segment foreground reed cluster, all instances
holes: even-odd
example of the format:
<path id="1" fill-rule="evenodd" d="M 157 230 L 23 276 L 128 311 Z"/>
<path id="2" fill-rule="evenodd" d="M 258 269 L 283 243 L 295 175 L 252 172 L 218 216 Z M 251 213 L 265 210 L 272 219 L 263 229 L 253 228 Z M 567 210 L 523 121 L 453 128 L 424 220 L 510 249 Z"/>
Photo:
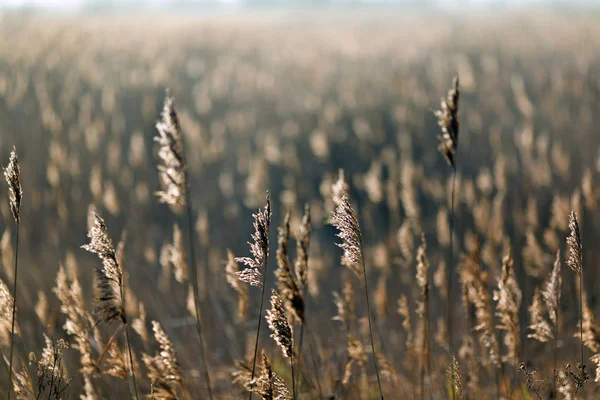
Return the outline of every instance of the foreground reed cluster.
<path id="1" fill-rule="evenodd" d="M 285 30 L 271 23 L 197 27 L 182 19 L 149 20 L 133 26 L 90 19 L 88 24 L 22 16 L 31 26 L 3 18 L 0 38 L 0 108 L 5 184 L 0 207 L 0 398 L 17 399 L 279 399 L 591 399 L 600 397 L 600 326 L 598 322 L 596 226 L 599 197 L 598 140 L 591 127 L 598 126 L 596 27 L 586 20 L 564 15 L 529 28 L 503 21 L 440 25 L 408 42 L 398 26 L 363 32 L 364 26 L 347 21 L 333 27 L 299 24 Z M 588 29 L 589 43 L 580 40 L 568 18 Z"/>

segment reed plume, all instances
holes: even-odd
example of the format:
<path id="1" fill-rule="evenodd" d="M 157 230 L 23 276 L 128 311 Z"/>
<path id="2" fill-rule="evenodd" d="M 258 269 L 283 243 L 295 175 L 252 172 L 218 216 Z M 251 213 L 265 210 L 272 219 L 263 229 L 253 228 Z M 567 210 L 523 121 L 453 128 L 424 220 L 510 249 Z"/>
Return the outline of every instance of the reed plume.
<path id="1" fill-rule="evenodd" d="M 138 396 L 137 384 L 135 375 L 133 357 L 128 331 L 128 323 L 125 308 L 124 286 L 123 271 L 119 263 L 113 242 L 103 219 L 92 208 L 92 215 L 94 223 L 87 235 L 91 243 L 81 246 L 85 250 L 98 256 L 102 262 L 102 268 L 96 268 L 96 288 L 97 292 L 95 313 L 98 315 L 98 322 L 110 323 L 113 321 L 119 321 L 125 326 L 125 332 L 126 342 L 128 350 L 135 396 L 136 400 Z"/>
<path id="2" fill-rule="evenodd" d="M 12 382 L 14 341 L 16 318 L 17 288 L 19 236 L 20 218 L 20 210 L 23 193 L 20 178 L 20 170 L 16 148 L 14 148 L 10 155 L 8 166 L 4 170 L 4 176 L 7 182 L 9 190 L 9 204 L 16 226 L 15 255 L 13 279 L 13 296 L 11 316 L 10 351 L 9 362 L 9 382 Z M 11 398 L 11 386 L 9 383 L 7 391 L 8 395 L 8 400 Z"/>
<path id="3" fill-rule="evenodd" d="M 280 347 L 285 358 L 289 358 L 292 375 L 292 394 L 295 399 L 295 382 L 294 359 L 294 349 L 293 332 L 288 320 L 286 313 L 286 309 L 282 300 L 276 291 L 273 289 L 270 301 L 271 303 L 271 309 L 266 311 L 266 319 L 269 327 L 272 332 L 271 336 L 277 344 Z"/>
<path id="4" fill-rule="evenodd" d="M 278 230 L 278 248 L 276 253 L 278 267 L 275 272 L 277 280 L 277 285 L 281 296 L 285 302 L 286 309 L 289 310 L 292 317 L 292 324 L 294 319 L 304 325 L 304 299 L 299 287 L 296 277 L 292 271 L 288 256 L 288 244 L 290 232 L 290 226 L 289 228 L 291 214 L 289 210 L 285 214 L 283 225 Z M 295 398 L 296 384 L 294 373 L 292 373 L 293 377 L 292 393 Z M 293 356 L 290 361 L 293 370 Z M 273 306 L 273 296 L 271 300 Z M 294 354 L 292 350 L 291 356 Z"/>
<path id="5" fill-rule="evenodd" d="M 193 225 L 193 213 L 191 204 L 188 171 L 184 149 L 185 149 L 183 137 L 173 98 L 167 90 L 161 115 L 161 120 L 156 123 L 158 134 L 154 139 L 160 144 L 158 155 L 163 164 L 158 166 L 159 176 L 163 190 L 156 192 L 160 202 L 168 204 L 175 208 L 186 206 L 187 216 L 188 240 L 190 249 L 190 266 L 193 302 L 193 312 L 195 316 L 197 333 L 200 341 L 201 355 L 205 371 L 204 376 L 206 382 L 209 398 L 213 399 L 210 375 L 200 314 L 200 303 L 198 283 L 198 274 L 195 253 L 195 243 Z M 183 273 L 183 268 L 179 271 Z"/>
<path id="6" fill-rule="evenodd" d="M 262 317 L 264 299 L 267 262 L 269 251 L 269 241 L 268 237 L 272 214 L 271 211 L 271 205 L 269 192 L 266 193 L 266 204 L 263 210 L 260 210 L 253 215 L 254 220 L 253 224 L 255 231 L 252 235 L 253 243 L 249 242 L 250 250 L 252 257 L 239 257 L 235 260 L 246 265 L 245 269 L 236 273 L 241 281 L 245 282 L 253 286 L 261 287 L 261 299 L 258 318 L 251 377 L 251 382 L 254 382 L 256 362 Z M 253 391 L 250 389 L 249 399 L 251 399 Z"/>
<path id="7" fill-rule="evenodd" d="M 438 120 L 438 124 L 443 134 L 438 137 L 439 142 L 438 149 L 442 154 L 452 168 L 451 197 L 451 209 L 449 227 L 449 241 L 450 259 L 448 265 L 446 293 L 446 319 L 448 351 L 451 356 L 453 353 L 452 326 L 453 314 L 452 310 L 453 304 L 453 281 L 455 272 L 454 267 L 454 248 L 453 243 L 455 211 L 454 198 L 456 175 L 457 170 L 456 163 L 456 153 L 458 148 L 459 130 L 458 108 L 459 104 L 459 78 L 458 75 L 453 78 L 453 86 L 448 92 L 445 100 L 441 100 L 441 109 L 434 113 Z M 453 399 L 456 395 L 453 391 Z"/>
<path id="8" fill-rule="evenodd" d="M 429 262 L 426 253 L 427 246 L 424 234 L 421 234 L 421 243 L 417 250 L 417 254 L 416 259 L 417 263 L 416 272 L 416 278 L 417 284 L 420 290 L 420 297 L 417 303 L 417 314 L 419 317 L 419 339 L 420 345 L 416 348 L 420 348 L 421 353 L 420 368 L 420 398 L 424 399 L 425 375 L 427 370 L 431 371 L 429 357 L 430 349 L 429 336 L 430 332 L 429 319 L 429 292 L 430 288 L 429 275 Z"/>
<path id="9" fill-rule="evenodd" d="M 180 364 L 172 342 L 161 326 L 158 321 L 152 321 L 152 325 L 155 339 L 159 346 L 160 351 L 153 356 L 143 353 L 142 358 L 144 363 L 148 369 L 148 376 L 152 384 L 154 398 L 167 399 L 177 399 L 177 397 L 175 385 L 181 384 L 183 380 Z"/>
<path id="10" fill-rule="evenodd" d="M 581 237 L 577 215 L 574 210 L 571 210 L 569 217 L 569 224 L 570 234 L 567 238 L 567 245 L 569 249 L 569 257 L 566 264 L 578 275 L 579 281 L 580 325 L 580 342 L 581 362 L 578 368 L 582 376 L 586 376 L 583 352 L 584 341 L 583 340 L 583 270 L 582 247 Z M 579 386 L 580 380 L 576 380 L 577 391 L 581 387 L 582 387 L 585 380 Z M 573 376 L 573 372 L 569 375 Z"/>
<path id="11" fill-rule="evenodd" d="M 343 249 L 342 264 L 345 265 L 356 274 L 357 266 L 362 266 L 362 280 L 360 277 L 365 289 L 365 295 L 367 306 L 367 314 L 370 340 L 380 397 L 384 398 L 381 385 L 372 330 L 371 313 L 368 288 L 368 282 L 362 246 L 362 238 L 358 220 L 350 201 L 347 184 L 345 180 L 343 170 L 340 170 L 338 180 L 332 187 L 332 198 L 335 205 L 335 208 L 330 218 L 330 222 L 338 231 L 337 235 L 343 242 L 335 244 Z"/>

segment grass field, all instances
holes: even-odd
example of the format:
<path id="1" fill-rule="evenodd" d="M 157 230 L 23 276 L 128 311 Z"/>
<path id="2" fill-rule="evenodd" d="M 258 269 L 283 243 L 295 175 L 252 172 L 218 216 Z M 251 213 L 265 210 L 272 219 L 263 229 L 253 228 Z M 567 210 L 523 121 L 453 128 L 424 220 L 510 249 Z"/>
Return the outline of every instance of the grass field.
<path id="1" fill-rule="evenodd" d="M 127 398 L 228 399 L 249 397 L 271 399 L 479 399 L 596 398 L 600 373 L 600 327 L 593 318 L 600 313 L 599 225 L 600 143 L 600 25 L 597 13 L 540 12 L 401 13 L 274 12 L 156 16 L 45 16 L 6 14 L 0 18 L 0 159 L 10 178 L 0 191 L 0 350 L 5 361 L 0 369 L 0 399 L 116 399 Z M 8 159 L 13 148 L 18 156 L 20 177 Z M 11 333 L 17 267 L 15 334 Z M 21 187 L 23 194 L 9 202 L 9 190 Z M 459 94 L 451 93 L 455 75 Z"/>

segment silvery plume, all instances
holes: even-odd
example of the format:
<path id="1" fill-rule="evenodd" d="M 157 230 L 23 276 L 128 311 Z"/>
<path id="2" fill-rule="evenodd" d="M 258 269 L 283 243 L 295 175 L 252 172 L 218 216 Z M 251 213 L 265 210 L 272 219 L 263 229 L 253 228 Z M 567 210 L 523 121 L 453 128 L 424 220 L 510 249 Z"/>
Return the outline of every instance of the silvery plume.
<path id="1" fill-rule="evenodd" d="M 81 247 L 87 251 L 98 255 L 102 262 L 102 268 L 96 268 L 96 274 L 97 304 L 95 312 L 100 315 L 101 320 L 105 322 L 110 322 L 114 320 L 120 320 L 124 323 L 126 322 L 124 310 L 122 304 L 120 293 L 122 282 L 122 271 L 117 259 L 116 252 L 113 243 L 103 219 L 97 214 L 95 210 L 92 210 L 94 224 L 88 234 L 90 243 Z"/>
<path id="2" fill-rule="evenodd" d="M 17 224 L 20 222 L 20 207 L 23 194 L 20 179 L 20 171 L 16 149 L 13 149 L 10 155 L 9 164 L 4 170 L 4 175 L 9 187 L 9 201 L 12 214 Z"/>
<path id="3" fill-rule="evenodd" d="M 342 243 L 336 243 L 336 245 L 343 249 L 342 263 L 348 267 L 362 283 L 364 279 L 361 273 L 360 265 L 362 261 L 361 235 L 358 220 L 350 201 L 347 184 L 345 180 L 343 170 L 340 170 L 338 179 L 332 187 L 332 199 L 335 205 L 335 208 L 329 220 L 329 221 L 338 231 L 337 236 L 342 239 Z"/>
<path id="4" fill-rule="evenodd" d="M 271 303 L 271 309 L 267 311 L 266 319 L 268 323 L 269 327 L 272 332 L 271 336 L 276 342 L 281 349 L 284 357 L 289 358 L 293 356 L 293 342 L 292 331 L 287 318 L 284 304 L 277 292 L 273 289 L 270 301 Z"/>
<path id="5" fill-rule="evenodd" d="M 186 164 L 183 147 L 183 140 L 180 126 L 176 110 L 175 110 L 173 97 L 167 91 L 160 120 L 156 125 L 159 134 L 153 139 L 158 142 L 160 146 L 158 155 L 164 164 L 158 166 L 159 176 L 161 182 L 162 190 L 156 192 L 160 202 L 172 205 L 183 206 L 186 202 L 186 176 L 185 172 Z"/>
<path id="6" fill-rule="evenodd" d="M 569 249 L 569 257 L 567 263 L 571 268 L 575 272 L 580 276 L 582 272 L 582 245 L 579 226 L 577 215 L 573 209 L 570 214 L 569 221 L 570 236 L 567 238 L 567 242 Z"/>
<path id="7" fill-rule="evenodd" d="M 236 273 L 240 280 L 254 286 L 262 287 L 262 282 L 263 276 L 261 272 L 265 267 L 269 252 L 269 244 L 268 240 L 269 228 L 271 220 L 271 206 L 269 193 L 267 191 L 266 204 L 263 210 L 260 210 L 253 215 L 254 220 L 253 224 L 255 231 L 252 235 L 253 243 L 247 242 L 250 246 L 250 251 L 253 257 L 237 257 L 236 261 L 245 264 L 247 267 L 243 270 Z"/>
<path id="8" fill-rule="evenodd" d="M 441 101 L 441 110 L 436 111 L 434 113 L 438 120 L 438 124 L 442 131 L 442 136 L 437 136 L 440 142 L 438 148 L 439 151 L 443 154 L 450 165 L 454 168 L 454 159 L 458 143 L 459 126 L 458 115 L 459 91 L 459 79 L 456 75 L 453 81 L 453 88 L 449 90 L 446 99 Z"/>

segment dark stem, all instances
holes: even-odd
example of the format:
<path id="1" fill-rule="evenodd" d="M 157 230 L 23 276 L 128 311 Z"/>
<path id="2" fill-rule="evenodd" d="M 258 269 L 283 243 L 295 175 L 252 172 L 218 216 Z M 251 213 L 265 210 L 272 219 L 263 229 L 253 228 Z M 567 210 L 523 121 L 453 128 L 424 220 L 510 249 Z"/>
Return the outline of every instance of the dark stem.
<path id="1" fill-rule="evenodd" d="M 9 369 L 8 392 L 8 400 L 12 399 L 11 398 L 12 384 L 12 373 L 14 341 L 15 321 L 16 313 L 17 291 L 18 258 L 19 236 L 19 223 L 17 220 L 16 225 L 16 232 L 15 255 L 14 277 L 13 288 L 13 300 L 12 311 L 11 334 L 10 352 L 9 361 Z"/>
<path id="2" fill-rule="evenodd" d="M 300 333 L 298 349 L 297 363 L 300 368 L 300 364 L 302 357 L 302 349 L 304 330 L 304 325 L 305 324 L 300 321 Z M 298 382 L 294 382 L 294 388 L 296 385 L 299 386 L 299 373 L 297 377 L 296 375 L 296 379 L 298 379 Z M 293 395 L 295 396 L 296 393 L 294 391 Z"/>
<path id="3" fill-rule="evenodd" d="M 553 353 L 554 351 L 553 374 L 553 395 L 556 399 L 556 389 L 557 367 L 556 369 L 557 361 L 558 337 L 560 306 L 560 297 L 559 297 L 556 311 L 555 315 L 554 338 L 554 346 Z"/>
<path id="4" fill-rule="evenodd" d="M 579 284 L 580 316 L 580 342 L 581 358 L 581 362 L 582 368 L 584 365 L 583 351 L 584 353 L 583 344 L 583 322 L 582 309 L 583 305 L 582 296 L 582 277 L 583 271 L 580 271 L 579 276 Z"/>
<path id="5" fill-rule="evenodd" d="M 311 360 L 312 365 L 314 369 L 316 382 L 317 382 L 317 386 L 319 391 L 319 398 L 324 398 L 322 388 L 320 382 L 319 375 L 320 377 L 320 370 L 318 365 L 315 361 L 315 358 L 312 350 L 312 346 L 310 342 L 311 334 L 305 320 L 305 322 L 302 326 L 301 331 L 302 334 L 302 331 L 306 324 L 306 329 L 308 337 L 309 342 L 308 344 L 308 348 Z M 301 333 L 301 337 L 302 339 L 302 335 Z"/>
<path id="6" fill-rule="evenodd" d="M 137 385 L 135 373 L 135 369 L 131 347 L 129 335 L 128 325 L 126 313 L 124 286 L 123 276 L 119 283 L 120 292 L 121 298 L 121 302 L 124 314 L 124 319 L 123 323 L 125 328 L 125 335 L 128 352 L 133 383 L 135 396 L 135 399 L 138 400 L 139 396 L 138 395 Z M 124 273 L 122 270 L 122 274 Z"/>
<path id="7" fill-rule="evenodd" d="M 200 342 L 202 360 L 204 367 L 204 375 L 207 387 L 209 398 L 213 400 L 212 390 L 205 346 L 204 343 L 204 336 L 200 316 L 199 292 L 198 283 L 198 278 L 195 253 L 195 242 L 193 230 L 193 221 L 189 186 L 188 184 L 187 169 L 185 178 L 186 182 L 186 198 L 188 226 L 188 236 L 190 251 L 190 270 L 192 274 L 192 286 L 194 299 L 196 326 Z"/>
<path id="8" fill-rule="evenodd" d="M 453 163 L 452 169 L 453 169 L 452 175 L 451 192 L 451 209 L 449 221 L 450 239 L 450 260 L 447 269 L 447 300 L 446 319 L 447 333 L 449 358 L 452 359 L 453 353 L 452 321 L 452 316 L 453 298 L 452 294 L 454 270 L 453 268 L 454 264 L 454 257 L 453 253 L 454 249 L 453 243 L 455 210 L 454 203 L 455 198 L 454 193 L 455 191 L 456 167 Z M 451 375 L 451 381 L 452 399 L 456 400 L 455 379 L 453 375 Z"/>
<path id="9" fill-rule="evenodd" d="M 265 266 L 264 266 L 262 286 L 261 293 L 261 299 L 258 318 L 258 323 L 255 343 L 254 354 L 253 358 L 252 377 L 251 379 L 254 380 L 255 374 L 256 361 L 259 339 L 260 331 L 262 318 L 262 314 L 264 301 L 265 286 L 266 282 L 267 262 L 265 260 Z M 249 395 L 249 399 L 251 400 L 252 398 L 253 391 L 251 390 Z"/>
<path id="10" fill-rule="evenodd" d="M 375 369 L 379 391 L 380 396 L 382 400 L 384 399 L 381 384 L 378 367 L 377 356 L 375 349 L 372 331 L 371 312 L 369 297 L 367 277 L 363 251 L 362 236 L 363 235 L 359 234 L 360 252 L 364 281 L 365 294 L 367 306 L 368 324 L 370 340 L 372 351 Z"/>
<path id="11" fill-rule="evenodd" d="M 297 399 L 296 398 L 296 385 L 295 376 L 294 363 L 293 350 L 292 350 L 290 358 L 291 371 L 292 377 L 292 386 L 293 400 Z"/>

